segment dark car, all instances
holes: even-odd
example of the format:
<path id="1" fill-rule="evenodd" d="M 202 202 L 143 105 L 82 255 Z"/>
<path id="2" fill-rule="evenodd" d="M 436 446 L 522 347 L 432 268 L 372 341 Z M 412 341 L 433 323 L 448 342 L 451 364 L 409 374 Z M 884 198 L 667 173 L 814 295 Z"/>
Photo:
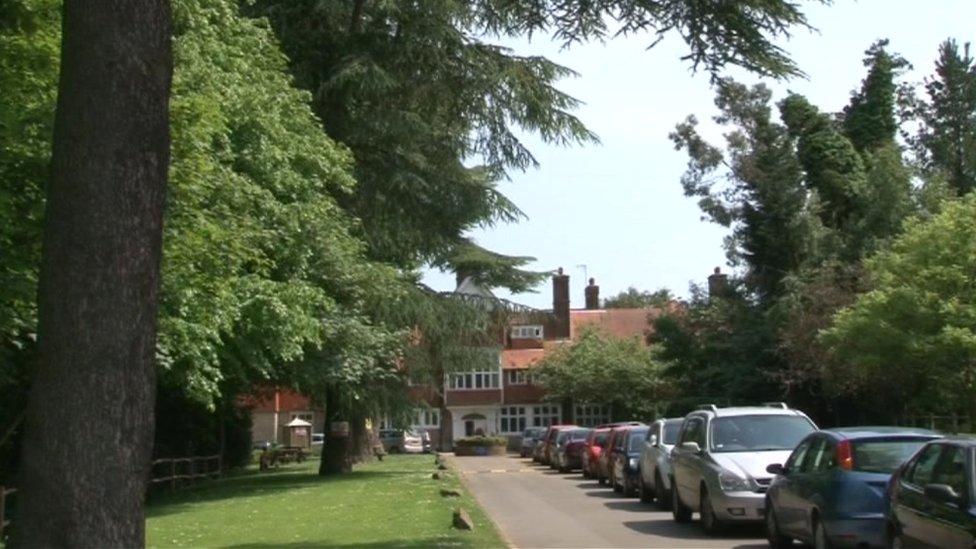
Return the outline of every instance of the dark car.
<path id="1" fill-rule="evenodd" d="M 573 470 L 581 468 L 581 457 L 588 437 L 592 430 L 588 428 L 575 428 L 571 429 L 560 430 L 557 436 L 554 451 L 555 458 L 550 466 L 557 469 L 562 473 L 567 473 Z"/>
<path id="2" fill-rule="evenodd" d="M 920 450 L 893 475 L 888 488 L 888 505 L 886 511 L 888 541 L 891 547 L 920 547 L 969 548 L 976 547 L 976 450 L 976 439 L 945 439 L 931 442 Z"/>
<path id="3" fill-rule="evenodd" d="M 553 447 L 555 446 L 556 438 L 560 430 L 576 428 L 579 426 L 568 424 L 566 425 L 553 425 L 548 428 L 542 439 L 543 445 L 540 462 L 544 465 L 550 465 L 554 456 L 552 452 Z"/>
<path id="4" fill-rule="evenodd" d="M 619 448 L 615 450 L 612 457 L 611 484 L 614 490 L 622 493 L 628 497 L 636 496 L 636 489 L 639 478 L 639 461 L 649 429 L 648 427 L 641 427 L 631 426 L 623 429 L 623 435 L 618 438 Z"/>
<path id="5" fill-rule="evenodd" d="M 592 430 L 587 439 L 581 458 L 581 467 L 583 477 L 587 479 L 598 478 L 597 469 L 600 456 L 608 443 L 610 432 L 610 428 L 597 428 Z"/>
<path id="6" fill-rule="evenodd" d="M 613 474 L 613 458 L 615 453 L 623 450 L 626 446 L 624 441 L 627 429 L 637 426 L 642 426 L 643 424 L 633 422 L 629 422 L 624 424 L 619 424 L 611 429 L 607 445 L 600 454 L 597 464 L 597 478 L 599 483 L 603 484 L 610 481 L 611 487 L 613 484 L 612 476 Z"/>
<path id="7" fill-rule="evenodd" d="M 767 536 L 772 547 L 790 547 L 795 539 L 822 547 L 883 547 L 885 543 L 884 497 L 887 485 L 893 472 L 927 442 L 939 438 L 939 434 L 929 430 L 892 427 L 853 427 L 813 432 L 801 441 L 785 463 L 770 465 L 766 471 L 777 475 L 767 490 L 765 505 Z"/>

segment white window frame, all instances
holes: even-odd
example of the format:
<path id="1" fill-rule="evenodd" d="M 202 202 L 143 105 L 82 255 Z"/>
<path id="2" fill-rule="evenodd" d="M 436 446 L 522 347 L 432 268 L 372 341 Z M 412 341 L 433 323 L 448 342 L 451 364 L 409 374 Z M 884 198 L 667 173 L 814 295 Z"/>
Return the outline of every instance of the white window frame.
<path id="1" fill-rule="evenodd" d="M 594 427 L 598 425 L 610 422 L 611 416 L 611 409 L 609 405 L 578 404 L 574 406 L 574 422 L 578 425 L 585 427 Z"/>
<path id="2" fill-rule="evenodd" d="M 498 432 L 506 434 L 520 434 L 526 430 L 528 423 L 528 418 L 526 406 L 520 405 L 502 406 L 499 411 L 498 420 Z"/>
<path id="3" fill-rule="evenodd" d="M 412 427 L 419 428 L 440 428 L 440 410 L 436 408 L 419 407 L 414 410 Z"/>
<path id="4" fill-rule="evenodd" d="M 561 421 L 561 410 L 559 404 L 546 404 L 533 406 L 532 413 L 532 427 L 548 427 L 554 424 L 559 424 Z"/>
<path id="5" fill-rule="evenodd" d="M 496 369 L 470 372 L 463 372 L 448 374 L 449 381 L 448 386 L 450 390 L 458 391 L 475 390 L 493 390 L 500 389 L 500 371 Z"/>
<path id="6" fill-rule="evenodd" d="M 543 339 L 544 330 L 542 325 L 523 325 L 519 326 L 514 326 L 511 328 L 510 337 L 513 339 Z"/>
<path id="7" fill-rule="evenodd" d="M 505 380 L 508 385 L 527 385 L 531 384 L 531 375 L 527 370 L 521 369 L 510 369 L 505 371 Z"/>

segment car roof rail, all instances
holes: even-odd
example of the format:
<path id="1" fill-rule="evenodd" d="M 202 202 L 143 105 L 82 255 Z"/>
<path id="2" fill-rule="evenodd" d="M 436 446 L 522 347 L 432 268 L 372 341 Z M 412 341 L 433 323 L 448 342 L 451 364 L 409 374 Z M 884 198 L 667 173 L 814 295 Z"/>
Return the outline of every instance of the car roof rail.
<path id="1" fill-rule="evenodd" d="M 785 410 L 789 409 L 788 405 L 784 402 L 763 402 L 761 406 L 765 407 L 780 408 Z"/>
<path id="2" fill-rule="evenodd" d="M 718 414 L 718 407 L 714 404 L 701 404 L 695 409 L 699 410 L 703 410 L 710 411 L 714 413 Z"/>

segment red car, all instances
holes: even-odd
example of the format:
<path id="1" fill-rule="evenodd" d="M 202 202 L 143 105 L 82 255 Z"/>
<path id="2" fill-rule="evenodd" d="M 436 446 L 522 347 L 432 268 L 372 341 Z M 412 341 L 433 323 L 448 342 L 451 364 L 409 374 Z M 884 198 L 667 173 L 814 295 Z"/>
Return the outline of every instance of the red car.
<path id="1" fill-rule="evenodd" d="M 564 425 L 553 425 L 548 428 L 543 438 L 543 446 L 541 459 L 541 463 L 545 465 L 552 465 L 554 456 L 551 451 L 555 445 L 555 441 L 559 431 L 563 429 L 572 428 L 578 428 L 578 425 L 569 424 Z"/>
<path id="2" fill-rule="evenodd" d="M 612 469 L 614 448 L 620 444 L 615 444 L 620 437 L 626 437 L 629 429 L 636 426 L 643 426 L 644 424 L 637 422 L 630 422 L 621 424 L 611 428 L 609 437 L 606 445 L 601 452 L 598 460 L 596 469 L 598 482 L 602 485 L 610 480 L 613 486 L 612 477 L 613 471 Z"/>
<path id="3" fill-rule="evenodd" d="M 610 428 L 595 428 L 589 435 L 586 441 L 581 457 L 581 465 L 583 477 L 589 479 L 598 478 L 597 471 L 598 461 L 601 453 L 606 446 L 609 438 Z"/>

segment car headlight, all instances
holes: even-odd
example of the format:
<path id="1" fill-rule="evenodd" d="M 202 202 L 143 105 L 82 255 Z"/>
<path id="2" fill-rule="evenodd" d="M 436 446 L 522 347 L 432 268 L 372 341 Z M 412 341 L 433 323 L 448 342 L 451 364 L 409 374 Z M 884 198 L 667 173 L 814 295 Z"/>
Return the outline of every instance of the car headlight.
<path id="1" fill-rule="evenodd" d="M 719 474 L 719 482 L 721 489 L 725 492 L 747 491 L 751 491 L 752 487 L 750 482 L 747 480 L 730 471 L 724 470 Z"/>
<path id="2" fill-rule="evenodd" d="M 629 458 L 629 465 L 630 469 L 635 470 L 637 469 L 639 460 L 637 459 L 639 458 Z"/>

